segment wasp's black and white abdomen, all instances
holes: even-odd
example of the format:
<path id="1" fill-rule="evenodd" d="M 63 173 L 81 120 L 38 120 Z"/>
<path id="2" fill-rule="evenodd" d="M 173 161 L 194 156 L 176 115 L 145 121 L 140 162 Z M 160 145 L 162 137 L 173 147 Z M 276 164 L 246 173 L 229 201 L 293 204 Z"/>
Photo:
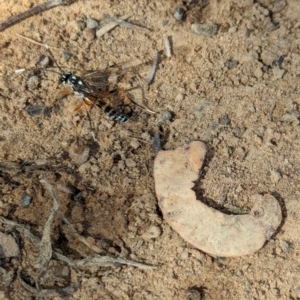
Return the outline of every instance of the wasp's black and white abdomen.
<path id="1" fill-rule="evenodd" d="M 109 105 L 102 101 L 98 101 L 98 102 L 96 105 L 102 109 L 107 116 L 111 119 L 119 122 L 126 123 L 129 121 L 129 117 L 127 115 L 120 113 L 120 112 Z"/>

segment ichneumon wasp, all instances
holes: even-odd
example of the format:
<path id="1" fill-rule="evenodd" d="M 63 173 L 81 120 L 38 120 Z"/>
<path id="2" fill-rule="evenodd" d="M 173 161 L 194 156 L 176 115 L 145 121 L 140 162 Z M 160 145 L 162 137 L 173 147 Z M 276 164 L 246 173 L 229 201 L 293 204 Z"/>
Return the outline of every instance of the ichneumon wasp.
<path id="1" fill-rule="evenodd" d="M 59 91 L 58 95 L 68 95 L 73 93 L 80 96 L 82 98 L 82 102 L 74 108 L 74 112 L 80 110 L 83 106 L 88 107 L 95 104 L 102 109 L 107 116 L 113 120 L 125 123 L 129 121 L 129 115 L 125 113 L 119 108 L 114 107 L 114 103 L 123 103 L 129 100 L 150 113 L 155 113 L 155 112 L 136 103 L 133 99 L 129 98 L 125 90 L 117 86 L 118 80 L 127 73 L 144 64 L 143 63 L 133 66 L 128 66 L 128 63 L 118 65 L 109 67 L 103 70 L 95 70 L 86 72 L 81 76 L 76 75 L 71 72 L 64 72 L 62 68 L 57 63 L 48 45 L 37 42 L 21 35 L 17 35 L 34 43 L 44 46 L 58 69 L 61 73 L 53 71 L 60 74 L 60 82 L 68 88 Z M 16 71 L 19 72 L 25 71 L 27 69 L 21 69 Z"/>

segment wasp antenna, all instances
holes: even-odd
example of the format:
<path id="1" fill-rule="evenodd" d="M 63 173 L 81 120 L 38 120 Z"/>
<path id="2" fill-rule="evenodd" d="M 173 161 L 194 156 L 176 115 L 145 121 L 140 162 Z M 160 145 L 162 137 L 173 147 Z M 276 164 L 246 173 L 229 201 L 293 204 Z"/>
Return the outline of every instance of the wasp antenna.
<path id="1" fill-rule="evenodd" d="M 44 46 L 45 48 L 49 53 L 55 64 L 62 73 L 63 73 L 63 71 L 61 67 L 59 66 L 54 57 L 50 49 L 51 48 L 55 49 L 59 49 L 60 48 L 51 47 L 47 44 L 38 42 L 32 39 L 17 33 L 16 32 L 16 36 L 20 37 L 28 41 L 41 46 Z"/>
<path id="2" fill-rule="evenodd" d="M 54 57 L 48 45 L 46 43 L 45 46 L 50 55 L 53 60 L 55 64 L 61 72 L 62 74 L 63 72 L 63 71 L 61 67 L 59 66 Z"/>
<path id="3" fill-rule="evenodd" d="M 16 36 L 20 37 L 30 42 L 38 45 L 43 46 L 47 49 L 50 48 L 58 50 L 61 50 L 59 49 L 61 48 L 51 47 L 46 44 L 38 42 L 33 39 L 27 37 L 23 35 L 16 33 Z"/>

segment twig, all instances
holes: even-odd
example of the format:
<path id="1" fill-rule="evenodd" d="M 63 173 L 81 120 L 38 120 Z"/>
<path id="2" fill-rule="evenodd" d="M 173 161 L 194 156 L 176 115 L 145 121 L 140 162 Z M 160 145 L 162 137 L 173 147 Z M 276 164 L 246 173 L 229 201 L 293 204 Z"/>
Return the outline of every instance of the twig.
<path id="1" fill-rule="evenodd" d="M 135 29 L 147 32 L 151 32 L 150 31 L 148 28 L 137 25 L 130 23 L 118 18 L 112 17 L 108 19 L 115 23 L 116 23 L 121 26 L 132 29 Z"/>
<path id="2" fill-rule="evenodd" d="M 96 36 L 97 34 L 97 38 L 99 38 L 105 34 L 106 33 L 110 31 L 115 28 L 115 27 L 119 25 L 118 23 L 114 22 L 109 22 L 109 23 L 105 25 L 101 28 L 98 30 L 97 31 Z M 123 21 L 127 20 L 131 15 L 126 15 L 119 18 L 119 19 Z"/>
<path id="3" fill-rule="evenodd" d="M 128 265 L 141 268 L 144 269 L 156 269 L 156 267 L 154 266 L 149 265 L 125 259 L 120 258 L 116 258 L 108 256 L 99 256 L 101 255 L 87 256 L 86 258 L 79 260 L 74 260 L 70 259 L 65 256 L 64 256 L 59 253 L 55 252 L 55 257 L 65 262 L 70 266 L 75 267 L 84 267 L 97 266 L 101 267 L 108 266 L 112 266 L 116 264 L 121 264 Z"/>
<path id="4" fill-rule="evenodd" d="M 66 262 L 69 266 L 74 267 L 79 267 L 89 266 L 94 263 L 94 265 L 101 266 L 111 266 L 117 264 L 129 265 L 140 268 L 145 269 L 154 269 L 157 267 L 125 259 L 117 258 L 106 256 L 101 256 L 97 255 L 93 256 L 89 256 L 84 259 L 80 260 L 72 260 L 63 255 L 57 251 L 53 251 L 52 254 L 53 257 L 62 261 Z M 34 235 L 28 230 L 23 226 L 15 222 L 0 216 L 0 221 L 4 224 L 13 228 L 19 232 L 22 233 L 30 239 L 36 246 L 40 246 L 40 239 Z"/>
<path id="5" fill-rule="evenodd" d="M 147 79 L 146 80 L 147 84 L 150 85 L 154 78 L 156 71 L 158 63 L 158 51 L 155 51 L 153 63 L 151 71 Z"/>
<path id="6" fill-rule="evenodd" d="M 172 54 L 171 53 L 171 48 L 169 38 L 166 34 L 165 36 L 164 34 L 163 39 L 165 47 L 166 55 L 169 59 L 170 58 Z"/>
<path id="7" fill-rule="evenodd" d="M 18 231 L 18 232 L 23 234 L 31 240 L 34 244 L 38 246 L 40 242 L 40 240 L 37 236 L 33 235 L 30 231 L 23 226 L 15 222 L 0 216 L 0 221 L 8 227 L 8 231 L 11 231 L 13 228 Z"/>
<path id="8" fill-rule="evenodd" d="M 49 1 L 45 1 L 45 3 L 38 5 L 26 11 L 15 16 L 13 16 L 9 18 L 5 21 L 0 24 L 0 31 L 3 31 L 8 28 L 32 16 L 38 14 L 60 5 L 68 5 L 77 0 L 47 0 Z"/>
<path id="9" fill-rule="evenodd" d="M 86 238 L 77 233 L 76 229 L 74 227 L 68 220 L 63 213 L 59 213 L 59 215 L 61 218 L 69 227 L 78 240 L 79 240 L 91 249 L 97 253 L 100 253 L 101 251 L 102 250 L 95 245 L 92 245 L 88 242 Z"/>
<path id="10" fill-rule="evenodd" d="M 76 291 L 79 286 L 79 283 L 74 283 L 70 285 L 63 288 L 51 289 L 41 289 L 39 290 L 33 287 L 24 281 L 19 270 L 17 273 L 18 279 L 21 285 L 29 292 L 37 298 L 35 299 L 40 299 L 44 297 L 47 297 L 48 299 L 52 299 L 55 297 L 61 297 L 61 295 L 62 295 L 66 296 L 71 294 Z"/>
<path id="11" fill-rule="evenodd" d="M 96 140 L 93 128 L 92 120 L 88 110 L 87 111 L 87 115 L 90 125 L 91 135 L 93 139 L 94 142 L 97 142 L 97 140 Z"/>
<path id="12" fill-rule="evenodd" d="M 9 174 L 13 177 L 17 176 L 22 173 L 45 172 L 50 172 L 57 171 L 70 173 L 68 172 L 74 172 L 74 170 L 63 165 L 58 163 L 56 160 L 50 158 L 45 160 L 45 163 L 40 163 L 38 159 L 37 160 L 27 161 L 22 163 L 18 162 L 8 162 L 10 161 L 0 163 L 0 170 L 4 173 Z"/>
<path id="13" fill-rule="evenodd" d="M 153 146 L 153 151 L 156 156 L 158 152 L 161 151 L 161 143 L 160 136 L 159 132 L 155 132 L 154 134 L 152 148 Z"/>
<path id="14" fill-rule="evenodd" d="M 43 276 L 41 275 L 45 272 L 52 256 L 52 252 L 51 233 L 51 227 L 54 217 L 55 214 L 59 207 L 59 203 L 58 198 L 55 191 L 52 186 L 49 182 L 46 176 L 44 176 L 44 181 L 46 188 L 50 193 L 53 199 L 53 205 L 51 209 L 50 214 L 47 221 L 46 222 L 44 227 L 43 234 L 40 244 L 40 251 L 38 256 L 35 262 L 34 263 L 34 267 L 40 269 L 39 276 Z"/>
<path id="15" fill-rule="evenodd" d="M 33 287 L 24 281 L 21 276 L 21 272 L 19 269 L 17 273 L 18 279 L 19 281 L 22 286 L 29 292 L 34 295 L 36 295 L 38 293 L 37 289 Z"/>

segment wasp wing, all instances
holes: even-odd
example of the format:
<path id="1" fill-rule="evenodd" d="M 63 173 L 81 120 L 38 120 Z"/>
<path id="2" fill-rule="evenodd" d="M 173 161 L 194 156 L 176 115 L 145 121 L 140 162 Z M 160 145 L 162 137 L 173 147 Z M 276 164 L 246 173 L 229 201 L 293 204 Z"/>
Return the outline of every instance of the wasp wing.
<path id="1" fill-rule="evenodd" d="M 80 81 L 82 82 L 82 84 L 78 84 L 78 83 L 73 84 L 73 87 L 72 87 L 74 91 L 75 92 L 82 95 L 87 96 L 93 94 L 93 90 L 84 82 Z"/>
<path id="2" fill-rule="evenodd" d="M 95 95 L 101 96 L 106 93 L 113 90 L 117 84 L 120 78 L 127 73 L 137 69 L 140 66 L 146 64 L 140 62 L 133 65 L 133 61 L 128 61 L 130 62 L 122 63 L 118 64 L 107 68 L 103 70 L 97 70 L 89 71 L 83 74 L 82 78 L 87 86 L 93 93 Z"/>

